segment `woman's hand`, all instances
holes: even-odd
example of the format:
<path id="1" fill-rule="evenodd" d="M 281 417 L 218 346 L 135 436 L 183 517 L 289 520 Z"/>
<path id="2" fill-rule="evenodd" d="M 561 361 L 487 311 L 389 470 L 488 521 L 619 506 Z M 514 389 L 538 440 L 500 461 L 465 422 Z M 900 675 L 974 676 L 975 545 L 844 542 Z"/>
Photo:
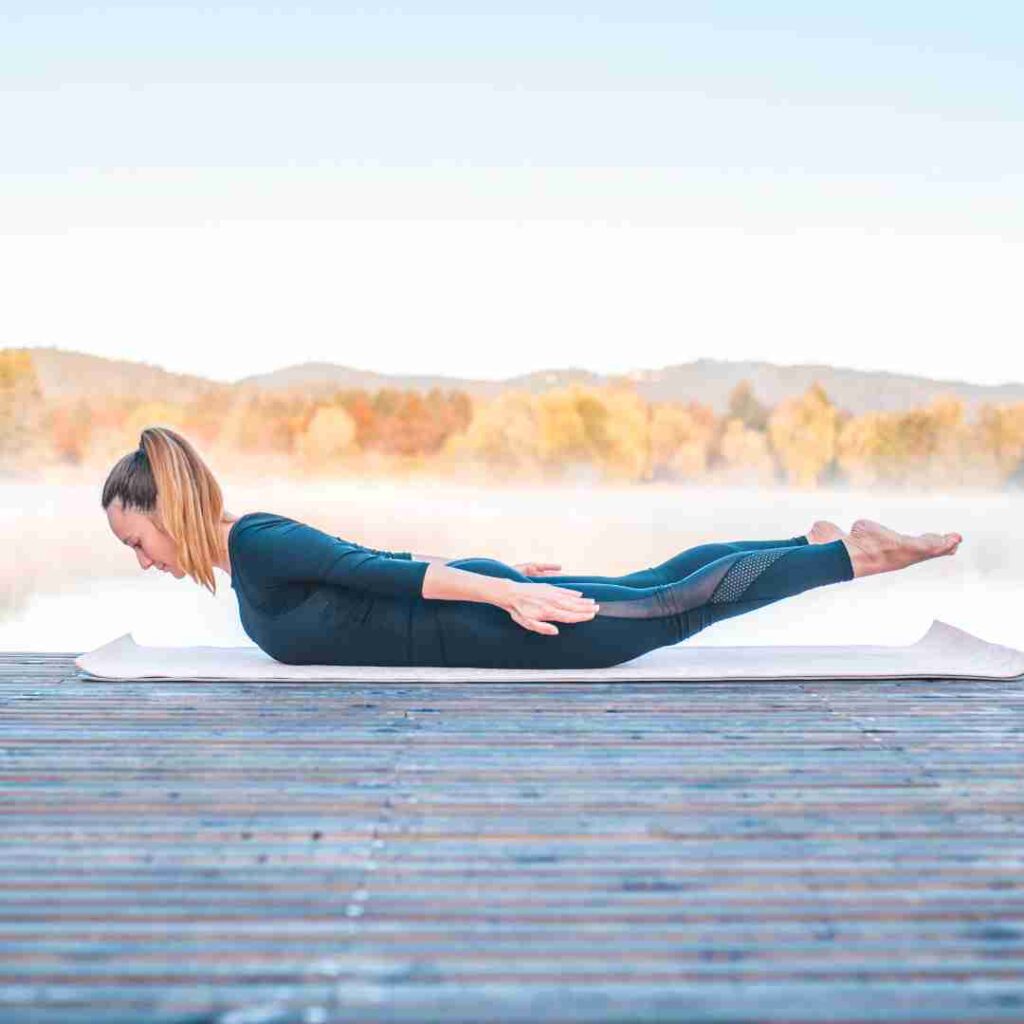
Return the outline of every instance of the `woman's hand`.
<path id="1" fill-rule="evenodd" d="M 545 619 L 561 622 L 576 622 L 589 620 L 596 615 L 599 605 L 594 599 L 582 596 L 580 591 L 555 585 L 536 583 L 525 583 L 508 580 L 500 604 L 518 624 L 530 630 L 549 635 L 558 635 L 559 629 Z"/>
<path id="2" fill-rule="evenodd" d="M 518 563 L 513 566 L 521 573 L 528 576 L 542 576 L 546 574 L 557 574 L 557 570 L 561 569 L 561 565 L 556 563 L 537 563 L 529 562 L 527 563 Z"/>

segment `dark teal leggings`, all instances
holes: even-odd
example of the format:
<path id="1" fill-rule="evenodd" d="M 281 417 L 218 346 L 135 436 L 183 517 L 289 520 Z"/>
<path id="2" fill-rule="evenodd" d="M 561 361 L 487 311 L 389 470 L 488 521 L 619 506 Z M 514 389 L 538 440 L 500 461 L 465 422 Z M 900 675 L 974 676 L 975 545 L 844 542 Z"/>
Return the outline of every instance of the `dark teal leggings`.
<path id="1" fill-rule="evenodd" d="M 811 545 L 803 535 L 780 540 L 740 541 L 704 544 L 683 551 L 658 565 L 620 576 L 564 575 L 529 577 L 501 561 L 487 558 L 463 558 L 447 564 L 482 574 L 569 587 L 597 600 L 601 608 L 592 619 L 574 623 L 556 623 L 559 635 L 541 634 L 518 625 L 504 610 L 491 605 L 439 601 L 438 615 L 445 637 L 446 665 L 492 667 L 610 667 L 657 648 L 678 643 L 719 620 L 736 616 L 815 587 L 852 579 L 855 573 L 843 540 Z"/>

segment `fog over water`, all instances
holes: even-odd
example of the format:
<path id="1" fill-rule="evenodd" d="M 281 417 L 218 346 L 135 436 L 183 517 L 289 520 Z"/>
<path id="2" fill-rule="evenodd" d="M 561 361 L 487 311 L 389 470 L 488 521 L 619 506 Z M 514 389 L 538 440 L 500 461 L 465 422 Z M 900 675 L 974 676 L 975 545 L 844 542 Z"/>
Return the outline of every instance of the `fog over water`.
<path id="1" fill-rule="evenodd" d="M 683 643 L 687 645 L 911 643 L 937 618 L 997 643 L 1024 648 L 1021 601 L 1024 590 L 1024 552 L 1017 542 L 1024 494 L 991 492 L 921 493 L 697 487 L 677 484 L 630 486 L 581 485 L 485 488 L 430 482 L 346 481 L 302 484 L 281 480 L 253 484 L 221 480 L 229 512 L 269 511 L 295 517 L 336 535 L 374 547 L 454 558 L 483 555 L 508 562 L 545 561 L 561 563 L 560 573 L 620 575 L 661 561 L 685 548 L 710 541 L 785 538 L 807 531 L 816 518 L 831 519 L 847 530 L 856 517 L 872 518 L 905 533 L 959 531 L 965 537 L 956 556 L 930 560 L 904 570 L 822 587 L 714 625 Z M 0 527 L 4 541 L 0 583 L 0 649 L 81 653 L 130 632 L 140 644 L 251 646 L 241 627 L 229 577 L 218 569 L 216 597 L 189 580 L 140 569 L 135 554 L 113 537 L 99 503 L 100 480 L 89 484 L 0 483 Z"/>

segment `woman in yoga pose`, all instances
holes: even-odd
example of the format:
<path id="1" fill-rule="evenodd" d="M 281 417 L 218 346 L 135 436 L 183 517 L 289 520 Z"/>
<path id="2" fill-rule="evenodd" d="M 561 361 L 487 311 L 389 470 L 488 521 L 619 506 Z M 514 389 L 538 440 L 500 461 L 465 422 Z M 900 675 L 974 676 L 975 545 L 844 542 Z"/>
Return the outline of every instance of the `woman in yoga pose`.
<path id="1" fill-rule="evenodd" d="M 326 533 L 288 517 L 259 511 L 233 516 L 224 511 L 221 488 L 187 439 L 164 427 L 143 429 L 139 448 L 117 461 L 104 484 L 101 502 L 115 537 L 135 549 L 141 566 L 190 577 L 215 593 L 214 565 L 230 575 L 245 633 L 272 658 L 289 664 L 416 665 L 539 668 L 615 666 L 658 647 L 677 644 L 711 624 L 819 586 L 901 568 L 937 556 L 954 554 L 962 538 L 959 533 L 903 535 L 869 520 L 857 520 L 847 535 L 831 522 L 817 521 L 808 533 L 782 539 L 707 543 L 681 552 L 661 564 L 622 576 L 551 575 L 552 565 L 512 565 L 489 558 L 446 559 L 373 549 Z"/>

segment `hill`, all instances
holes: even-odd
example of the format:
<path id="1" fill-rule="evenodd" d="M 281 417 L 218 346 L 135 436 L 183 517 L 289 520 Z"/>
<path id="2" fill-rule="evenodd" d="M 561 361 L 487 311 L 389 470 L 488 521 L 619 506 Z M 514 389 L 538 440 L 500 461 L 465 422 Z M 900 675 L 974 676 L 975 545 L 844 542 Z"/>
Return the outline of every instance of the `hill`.
<path id="1" fill-rule="evenodd" d="M 732 361 L 704 358 L 656 369 L 635 370 L 621 375 L 606 375 L 574 367 L 539 370 L 497 381 L 438 375 L 379 373 L 327 362 L 307 362 L 225 383 L 194 375 L 172 373 L 150 363 L 112 359 L 54 348 L 30 348 L 45 398 L 68 399 L 94 394 L 185 402 L 201 397 L 225 397 L 238 391 L 274 393 L 301 392 L 313 396 L 339 389 L 460 390 L 477 397 L 489 397 L 511 387 L 537 393 L 573 382 L 594 386 L 627 379 L 647 401 L 702 401 L 719 413 L 725 410 L 730 392 L 742 380 L 749 381 L 758 400 L 772 407 L 784 398 L 801 393 L 818 380 L 834 403 L 856 415 L 869 410 L 900 410 L 922 405 L 941 394 L 956 394 L 970 410 L 982 402 L 1009 403 L 1024 401 L 1024 384 L 980 385 L 967 382 L 815 364 L 780 365 L 764 361 Z"/>

